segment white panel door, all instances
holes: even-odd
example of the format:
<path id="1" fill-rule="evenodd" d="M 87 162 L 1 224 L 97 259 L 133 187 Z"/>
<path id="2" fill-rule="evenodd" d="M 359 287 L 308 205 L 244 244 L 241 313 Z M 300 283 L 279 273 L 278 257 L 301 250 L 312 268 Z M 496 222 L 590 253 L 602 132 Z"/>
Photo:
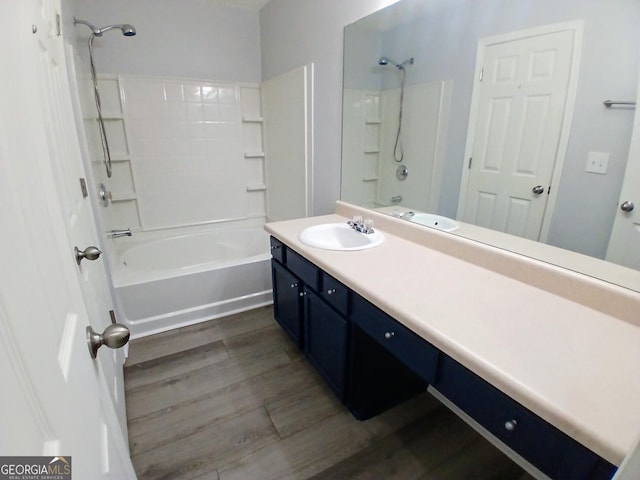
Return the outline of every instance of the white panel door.
<path id="1" fill-rule="evenodd" d="M 80 178 L 86 178 L 75 121 L 64 48 L 63 37 L 57 33 L 56 15 L 59 11 L 59 0 L 33 0 L 33 19 L 52 31 L 38 30 L 33 36 L 28 55 L 34 61 L 28 83 L 32 92 L 38 92 L 30 97 L 37 102 L 33 109 L 43 121 L 47 143 L 47 153 L 50 157 L 57 189 L 50 193 L 50 202 L 59 201 L 70 244 L 68 248 L 72 251 L 75 245 L 81 250 L 89 246 L 99 245 L 96 227 L 89 199 L 83 196 L 80 186 Z M 104 259 L 92 261 L 84 260 L 76 270 L 81 285 L 91 324 L 95 331 L 102 332 L 111 322 L 109 311 L 114 309 L 108 284 Z M 109 393 L 118 416 L 123 438 L 127 438 L 123 372 L 124 354 L 121 349 L 102 353 L 96 361 Z"/>
<path id="2" fill-rule="evenodd" d="M 606 255 L 606 260 L 635 269 L 640 269 L 640 116 L 636 112 L 626 171 L 615 220 Z M 640 102 L 640 84 L 639 86 L 638 102 Z"/>
<path id="3" fill-rule="evenodd" d="M 285 220 L 307 216 L 312 211 L 311 204 L 312 139 L 311 135 L 312 101 L 312 82 L 313 70 L 312 66 L 304 66 L 264 82 L 262 88 L 264 116 L 265 150 L 266 209 L 268 220 L 273 221 Z"/>
<path id="4" fill-rule="evenodd" d="M 78 230 L 90 233 L 91 227 L 77 225 L 87 215 L 82 210 L 90 210 L 87 199 L 76 200 L 74 208 L 64 198 L 72 192 L 60 191 L 58 182 L 76 176 L 75 184 L 67 187 L 79 193 L 79 168 L 67 161 L 77 148 L 77 138 L 73 141 L 73 119 L 69 116 L 68 93 L 61 38 L 57 34 L 58 1 L 12 0 L 0 3 L 0 28 L 13 42 L 3 42 L 0 48 L 0 58 L 5 69 L 0 81 L 0 87 L 9 94 L 0 98 L 0 193 L 2 234 L 0 240 L 0 347 L 3 351 L 2 378 L 8 378 L 13 389 L 3 389 L 2 406 L 7 406 L 0 430 L 0 447 L 4 455 L 72 455 L 74 478 L 135 478 L 113 402 L 104 384 L 103 367 L 89 356 L 85 331 L 90 320 L 77 267 L 74 261 L 72 231 Z"/>
<path id="5" fill-rule="evenodd" d="M 467 222 L 535 240 L 539 238 L 561 136 L 571 72 L 574 43 L 574 31 L 568 30 L 538 35 L 488 45 L 484 52 L 484 67 L 478 93 L 479 97 L 467 186 L 462 205 L 463 210 L 458 218 Z"/>

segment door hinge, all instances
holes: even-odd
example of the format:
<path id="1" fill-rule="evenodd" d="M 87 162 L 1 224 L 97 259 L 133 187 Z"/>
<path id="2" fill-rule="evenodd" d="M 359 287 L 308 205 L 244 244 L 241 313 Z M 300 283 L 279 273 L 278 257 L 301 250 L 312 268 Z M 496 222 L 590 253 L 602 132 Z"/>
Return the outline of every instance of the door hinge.
<path id="1" fill-rule="evenodd" d="M 84 198 L 88 197 L 88 193 L 87 186 L 85 178 L 79 178 L 80 182 L 81 190 L 83 197 Z"/>
<path id="2" fill-rule="evenodd" d="M 470 157 L 469 160 L 468 165 L 468 169 L 471 169 L 472 161 L 472 157 Z"/>
<path id="3" fill-rule="evenodd" d="M 484 81 L 483 80 L 484 68 L 482 68 L 480 72 L 479 79 L 480 82 Z"/>

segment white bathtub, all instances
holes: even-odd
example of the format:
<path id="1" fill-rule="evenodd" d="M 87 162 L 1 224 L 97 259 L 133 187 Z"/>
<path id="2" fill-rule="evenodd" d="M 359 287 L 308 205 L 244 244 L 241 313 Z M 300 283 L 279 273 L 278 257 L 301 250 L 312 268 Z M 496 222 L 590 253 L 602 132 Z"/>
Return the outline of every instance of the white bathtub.
<path id="1" fill-rule="evenodd" d="M 129 327 L 133 337 L 139 337 L 266 305 L 272 302 L 269 243 L 267 234 L 260 225 L 213 229 L 209 231 L 158 238 L 146 233 L 135 235 L 131 238 L 116 240 L 116 261 L 113 270 L 114 285 L 122 319 Z"/>

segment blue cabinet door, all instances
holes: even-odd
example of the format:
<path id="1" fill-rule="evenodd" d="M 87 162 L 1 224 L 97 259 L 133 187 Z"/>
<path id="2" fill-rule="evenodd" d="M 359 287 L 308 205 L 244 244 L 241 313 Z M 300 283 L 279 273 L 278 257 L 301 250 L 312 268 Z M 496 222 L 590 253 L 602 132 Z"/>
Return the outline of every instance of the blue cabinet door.
<path id="1" fill-rule="evenodd" d="M 274 316 L 276 320 L 282 327 L 292 338 L 301 349 L 303 347 L 302 322 L 302 304 L 301 300 L 302 284 L 298 278 L 277 262 L 276 260 L 272 259 L 272 278 L 273 288 Z"/>
<path id="2" fill-rule="evenodd" d="M 346 393 L 346 380 L 348 341 L 348 324 L 346 320 L 322 300 L 319 296 L 309 289 L 305 289 L 304 296 L 305 323 L 304 327 L 305 337 L 305 352 L 309 360 L 321 374 L 339 398 L 344 402 Z"/>

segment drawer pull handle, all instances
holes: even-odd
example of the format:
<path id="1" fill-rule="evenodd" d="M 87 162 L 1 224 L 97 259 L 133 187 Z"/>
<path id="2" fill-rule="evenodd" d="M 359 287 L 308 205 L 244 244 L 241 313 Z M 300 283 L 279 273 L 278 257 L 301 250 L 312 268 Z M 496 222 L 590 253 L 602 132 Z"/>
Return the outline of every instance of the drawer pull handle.
<path id="1" fill-rule="evenodd" d="M 308 292 L 303 292 L 305 291 L 299 293 L 300 298 L 301 297 L 305 296 L 307 293 Z"/>
<path id="2" fill-rule="evenodd" d="M 396 333 L 392 331 L 390 332 L 385 332 L 384 337 L 387 339 L 391 339 L 395 334 Z"/>
<path id="3" fill-rule="evenodd" d="M 327 294 L 330 295 L 331 295 L 336 292 L 336 289 L 329 289 L 328 291 L 327 289 Z"/>
<path id="4" fill-rule="evenodd" d="M 515 430 L 517 426 L 517 421 L 514 419 L 506 422 L 505 422 L 504 426 L 507 431 L 511 431 L 510 432 Z"/>
<path id="5" fill-rule="evenodd" d="M 290 286 L 293 290 L 293 288 L 297 288 L 298 286 L 298 284 L 296 283 L 294 283 Z"/>

